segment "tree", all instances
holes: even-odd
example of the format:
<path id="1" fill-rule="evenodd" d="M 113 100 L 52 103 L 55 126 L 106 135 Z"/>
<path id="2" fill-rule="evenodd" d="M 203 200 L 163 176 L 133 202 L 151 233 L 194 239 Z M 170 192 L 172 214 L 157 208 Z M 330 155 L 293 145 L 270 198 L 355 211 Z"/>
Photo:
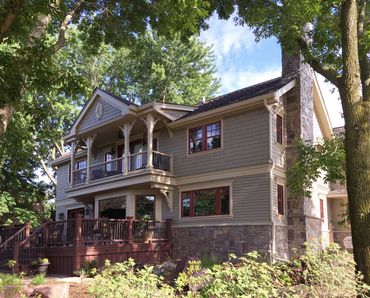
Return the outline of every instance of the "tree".
<path id="1" fill-rule="evenodd" d="M 52 57 L 66 44 L 66 32 L 72 23 L 83 32 L 83 42 L 86 48 L 92 53 L 97 52 L 102 42 L 109 44 L 116 48 L 126 45 L 132 45 L 139 34 L 143 32 L 149 27 L 163 34 L 171 35 L 175 32 L 180 31 L 185 35 L 197 31 L 202 24 L 199 19 L 205 16 L 207 4 L 197 0 L 179 1 L 160 0 L 156 1 L 134 0 L 127 1 L 73 0 L 43 0 L 35 1 L 13 0 L 5 0 L 0 2 L 0 116 L 0 136 L 4 134 L 12 114 L 22 100 L 25 92 L 47 93 L 51 86 L 60 84 L 53 76 Z"/>
<path id="2" fill-rule="evenodd" d="M 366 282 L 370 284 L 370 132 L 370 8 L 366 0 L 339 0 L 325 1 L 321 0 L 307 1 L 258 0 L 256 1 L 229 1 L 215 2 L 212 9 L 217 11 L 220 17 L 227 18 L 233 13 L 235 6 L 238 10 L 235 20 L 238 24 L 246 24 L 252 27 L 257 39 L 275 36 L 285 49 L 293 53 L 299 51 L 310 66 L 338 88 L 343 108 L 345 123 L 345 140 L 347 189 L 349 201 L 349 210 L 355 259 L 358 269 L 364 274 Z"/>
<path id="3" fill-rule="evenodd" d="M 141 103 L 142 104 L 153 101 L 157 101 L 167 103 L 194 105 L 199 103 L 203 97 L 208 98 L 214 96 L 220 86 L 219 81 L 215 79 L 215 68 L 214 57 L 211 49 L 194 37 L 190 38 L 187 42 L 183 42 L 178 35 L 170 39 L 157 35 L 154 31 L 149 31 L 144 35 L 139 37 L 136 46 L 130 49 L 110 50 L 111 55 L 113 56 L 111 68 L 107 70 L 104 77 L 101 81 L 103 87 L 132 101 Z"/>
<path id="4" fill-rule="evenodd" d="M 130 49 L 125 47 L 117 49 L 103 43 L 95 56 L 81 42 L 82 33 L 75 28 L 71 28 L 66 35 L 67 45 L 52 57 L 49 72 L 54 74 L 54 80 L 60 82 L 41 94 L 34 91 L 25 91 L 22 99 L 13 115 L 6 132 L 0 140 L 0 170 L 4 174 L 0 178 L 0 223 L 10 223 L 11 218 L 19 218 L 20 222 L 29 221 L 35 224 L 44 218 L 42 210 L 36 207 L 49 201 L 56 183 L 53 172 L 46 162 L 64 154 L 63 138 L 83 105 L 89 98 L 96 87 L 105 88 L 118 95 L 127 96 L 131 99 L 142 102 L 161 100 L 162 86 L 156 87 L 163 81 L 171 87 L 167 93 L 166 102 L 191 104 L 199 102 L 202 96 L 212 96 L 219 86 L 218 81 L 214 77 L 214 59 L 210 49 L 193 37 L 189 42 L 183 42 L 177 37 L 171 40 L 154 37 L 149 33 L 144 37 L 140 37 L 137 45 Z M 51 182 L 50 189 L 45 185 L 34 181 L 34 171 L 41 167 Z M 163 71 L 163 76 L 150 75 L 154 72 L 150 66 L 154 64 Z M 184 72 L 188 72 L 186 78 L 180 79 Z M 151 92 L 151 85 L 157 92 Z M 46 191 L 50 196 L 41 195 Z M 160 51 L 161 48 L 169 51 Z M 174 50 L 180 48 L 179 52 Z"/>
<path id="5" fill-rule="evenodd" d="M 321 177 L 328 183 L 334 183 L 338 182 L 345 185 L 346 176 L 345 173 L 345 158 L 344 139 L 342 133 L 327 139 L 323 139 L 316 143 L 313 143 L 309 141 L 299 140 L 296 145 L 298 157 L 293 165 L 289 168 L 288 175 L 288 187 L 291 194 L 296 197 L 304 195 L 311 197 L 312 184 Z"/>

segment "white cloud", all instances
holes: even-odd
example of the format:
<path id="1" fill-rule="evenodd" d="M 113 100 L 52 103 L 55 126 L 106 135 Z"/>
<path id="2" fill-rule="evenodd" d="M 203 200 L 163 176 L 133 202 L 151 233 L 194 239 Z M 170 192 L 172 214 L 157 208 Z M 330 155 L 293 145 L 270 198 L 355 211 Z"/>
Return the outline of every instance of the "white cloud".
<path id="1" fill-rule="evenodd" d="M 338 91 L 336 87 L 330 83 L 329 82 L 325 82 L 325 78 L 322 76 L 318 74 L 316 74 L 320 87 L 326 106 L 331 122 L 332 126 L 334 127 L 343 126 L 344 124 L 344 120 L 342 117 L 342 108 Z"/>
<path id="2" fill-rule="evenodd" d="M 248 50 L 257 45 L 254 41 L 254 35 L 248 27 L 235 26 L 232 20 L 220 20 L 214 15 L 210 20 L 209 25 L 209 29 L 201 32 L 200 36 L 201 40 L 205 42 L 209 46 L 213 46 L 214 51 L 217 61 L 221 60 L 225 58 L 229 55 L 236 51 L 244 50 Z"/>
<path id="3" fill-rule="evenodd" d="M 263 70 L 257 69 L 248 68 L 240 70 L 233 68 L 229 69 L 226 71 L 219 74 L 221 78 L 222 88 L 222 93 L 226 93 L 262 82 L 281 76 L 281 70 L 279 66 L 274 68 L 268 68 Z"/>

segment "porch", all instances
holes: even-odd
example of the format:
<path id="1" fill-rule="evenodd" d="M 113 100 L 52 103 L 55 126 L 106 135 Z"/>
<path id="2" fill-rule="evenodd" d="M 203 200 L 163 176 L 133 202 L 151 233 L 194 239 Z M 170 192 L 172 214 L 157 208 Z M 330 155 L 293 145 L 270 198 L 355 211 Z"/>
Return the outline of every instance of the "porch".
<path id="1" fill-rule="evenodd" d="M 171 220 L 161 221 L 147 220 L 135 220 L 131 217 L 126 219 L 85 219 L 77 213 L 76 218 L 52 222 L 48 222 L 31 232 L 28 223 L 0 245 L 0 264 L 5 265 L 8 260 L 12 259 L 16 261 L 15 271 L 28 271 L 32 261 L 40 258 L 48 258 L 50 262 L 48 273 L 72 275 L 74 271 L 78 270 L 93 260 L 97 263 L 99 267 L 104 265 L 105 260 L 108 259 L 113 263 L 133 258 L 137 264 L 152 264 L 161 262 L 172 255 L 171 228 Z"/>

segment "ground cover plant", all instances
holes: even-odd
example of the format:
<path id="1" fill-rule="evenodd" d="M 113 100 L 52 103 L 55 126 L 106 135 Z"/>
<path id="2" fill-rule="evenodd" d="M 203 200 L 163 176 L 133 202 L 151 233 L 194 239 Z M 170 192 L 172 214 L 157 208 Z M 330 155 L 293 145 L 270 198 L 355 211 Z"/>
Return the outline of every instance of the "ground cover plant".
<path id="1" fill-rule="evenodd" d="M 163 277 L 156 274 L 152 266 L 138 268 L 132 259 L 128 261 L 112 265 L 108 262 L 103 271 L 96 276 L 89 289 L 91 295 L 98 298 L 103 297 L 357 297 L 367 297 L 370 287 L 363 282 L 363 277 L 355 272 L 355 265 L 352 254 L 343 250 L 336 244 L 332 244 L 322 251 L 316 244 L 307 244 L 305 254 L 288 263 L 269 263 L 256 252 L 252 252 L 240 257 L 230 254 L 230 259 L 226 262 L 215 264 L 207 268 L 203 266 L 200 260 L 190 260 L 184 270 L 173 280 L 164 282 Z"/>

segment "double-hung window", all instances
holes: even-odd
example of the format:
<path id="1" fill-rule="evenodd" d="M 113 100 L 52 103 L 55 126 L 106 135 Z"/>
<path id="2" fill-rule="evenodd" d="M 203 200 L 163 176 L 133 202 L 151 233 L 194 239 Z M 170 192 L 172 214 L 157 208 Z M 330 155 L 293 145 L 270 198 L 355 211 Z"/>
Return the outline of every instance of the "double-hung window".
<path id="1" fill-rule="evenodd" d="M 278 214 L 280 215 L 284 215 L 284 188 L 283 186 L 278 184 L 277 187 L 277 196 L 278 210 Z"/>
<path id="2" fill-rule="evenodd" d="M 280 144 L 283 144 L 283 119 L 281 115 L 276 114 L 276 142 Z"/>
<path id="3" fill-rule="evenodd" d="M 221 147 L 221 122 L 212 123 L 198 127 L 190 129 L 189 132 L 189 154 L 216 149 Z"/>
<path id="4" fill-rule="evenodd" d="M 219 188 L 214 188 L 198 190 L 183 192 L 181 198 L 182 213 L 182 217 L 208 216 L 215 215 L 230 215 L 230 191 L 229 187 L 217 187 Z"/>

